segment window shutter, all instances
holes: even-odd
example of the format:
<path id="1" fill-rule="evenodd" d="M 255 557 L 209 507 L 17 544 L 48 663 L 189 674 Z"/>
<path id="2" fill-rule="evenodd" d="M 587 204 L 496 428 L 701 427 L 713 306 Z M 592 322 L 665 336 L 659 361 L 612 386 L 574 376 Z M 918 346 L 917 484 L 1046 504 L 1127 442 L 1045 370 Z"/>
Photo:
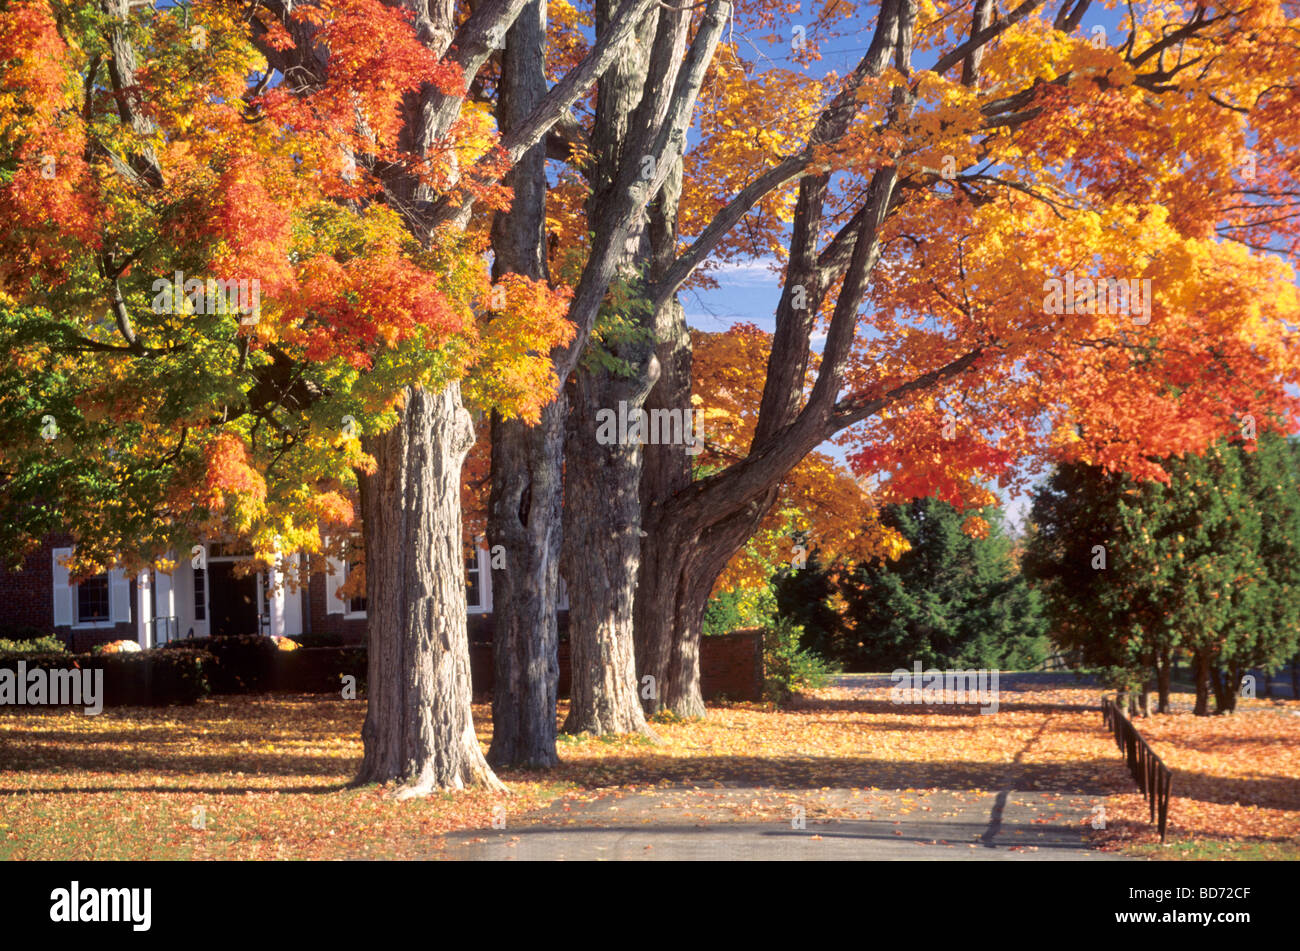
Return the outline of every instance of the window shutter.
<path id="1" fill-rule="evenodd" d="M 110 616 L 113 623 L 123 623 L 130 622 L 132 618 L 131 605 L 131 588 L 130 577 L 120 570 L 111 570 L 109 574 L 110 602 Z"/>
<path id="2" fill-rule="evenodd" d="M 342 614 L 346 612 L 346 602 L 337 595 L 338 588 L 346 582 L 347 568 L 343 561 L 332 556 L 327 559 L 329 572 L 325 577 L 326 603 L 327 614 Z"/>
<path id="3" fill-rule="evenodd" d="M 176 615 L 173 590 L 173 575 L 154 570 L 153 574 L 154 592 L 154 617 L 172 617 Z"/>
<path id="4" fill-rule="evenodd" d="M 52 551 L 53 571 L 53 622 L 55 626 L 71 626 L 74 620 L 73 609 L 73 600 L 74 590 L 68 583 L 69 574 L 67 568 L 60 562 L 72 555 L 72 548 L 57 548 Z"/>
<path id="5" fill-rule="evenodd" d="M 492 575 L 490 551 L 485 547 L 479 547 L 477 551 L 477 558 L 481 588 L 481 605 L 485 613 L 492 613 Z"/>

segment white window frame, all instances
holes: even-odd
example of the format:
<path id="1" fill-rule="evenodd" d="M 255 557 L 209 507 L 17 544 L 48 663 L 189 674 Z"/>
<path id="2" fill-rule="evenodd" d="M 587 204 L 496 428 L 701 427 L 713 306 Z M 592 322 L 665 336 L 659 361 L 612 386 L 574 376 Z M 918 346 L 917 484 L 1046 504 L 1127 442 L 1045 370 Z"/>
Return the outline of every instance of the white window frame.
<path id="1" fill-rule="evenodd" d="M 341 615 L 344 620 L 365 620 L 368 615 L 368 611 L 355 611 L 351 609 L 352 598 L 340 597 L 337 593 L 338 587 L 345 583 L 350 570 L 347 557 L 347 549 L 345 546 L 342 559 L 332 556 L 326 558 L 330 569 L 325 575 L 326 593 L 326 613 Z"/>
<path id="2" fill-rule="evenodd" d="M 74 630 L 101 630 L 114 628 L 121 624 L 129 624 L 133 621 L 132 596 L 129 577 L 119 569 L 112 569 L 103 573 L 107 579 L 109 613 L 107 620 L 81 621 L 79 615 L 78 585 L 69 581 L 66 562 L 75 551 L 71 548 L 55 548 L 52 552 L 54 592 L 54 626 L 67 626 Z M 69 621 L 65 624 L 60 623 L 60 599 L 65 599 L 63 609 Z"/>
<path id="3" fill-rule="evenodd" d="M 490 554 L 485 544 L 477 544 L 476 549 L 476 565 L 475 572 L 478 578 L 480 598 L 478 604 L 469 604 L 468 599 L 468 585 L 466 585 L 466 610 L 468 615 L 492 613 L 492 598 Z"/>
<path id="4" fill-rule="evenodd" d="M 113 619 L 113 580 L 108 572 L 103 572 L 84 580 L 88 581 L 103 578 L 105 583 L 107 615 L 104 619 L 82 620 L 80 613 L 80 589 L 83 582 L 70 585 L 74 591 L 72 601 L 73 611 L 75 619 L 72 627 L 80 629 L 110 627 L 115 626 Z"/>

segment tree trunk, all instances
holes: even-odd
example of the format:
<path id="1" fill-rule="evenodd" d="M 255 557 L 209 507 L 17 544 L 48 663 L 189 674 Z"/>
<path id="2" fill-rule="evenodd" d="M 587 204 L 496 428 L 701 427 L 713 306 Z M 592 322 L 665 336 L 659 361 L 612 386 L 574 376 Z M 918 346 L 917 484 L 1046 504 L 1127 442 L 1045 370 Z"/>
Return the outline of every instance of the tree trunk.
<path id="1" fill-rule="evenodd" d="M 697 717 L 705 715 L 700 678 L 699 655 L 704 613 L 714 585 L 729 560 L 751 535 L 772 502 L 764 499 L 710 526 L 704 531 L 674 516 L 674 506 L 690 489 L 657 506 L 643 542 L 644 558 L 638 592 L 637 640 L 639 673 L 658 686 L 658 698 L 647 700 L 648 708 L 668 710 L 682 717 Z"/>
<path id="2" fill-rule="evenodd" d="M 1209 716 L 1209 710 L 1208 704 L 1211 684 L 1210 660 L 1207 654 L 1198 652 L 1195 657 L 1196 683 L 1196 698 L 1194 712 L 1195 716 Z"/>
<path id="3" fill-rule="evenodd" d="M 1235 664 L 1222 671 L 1215 669 L 1216 712 L 1220 714 L 1229 715 L 1235 712 L 1241 686 L 1242 674 L 1241 668 Z"/>
<path id="4" fill-rule="evenodd" d="M 466 626 L 464 561 L 460 501 L 462 463 L 475 438 L 469 415 L 461 403 L 458 382 L 437 393 L 407 388 L 397 425 L 387 433 L 367 438 L 366 450 L 376 458 L 377 470 L 360 478 L 366 552 L 368 664 L 368 709 L 363 729 L 364 757 L 356 784 L 396 782 L 400 798 L 423 795 L 435 790 L 482 786 L 505 790 L 486 763 L 472 722 L 470 661 Z"/>
<path id="5" fill-rule="evenodd" d="M 623 365 L 617 371 L 591 360 L 577 367 L 570 383 L 570 414 L 565 446 L 564 563 L 569 605 L 570 711 L 563 728 L 568 733 L 650 733 L 641 705 L 633 641 L 633 612 L 641 543 L 641 513 L 638 493 L 642 448 L 624 429 L 637 415 L 654 383 L 655 364 L 652 343 L 635 336 L 598 344 Z M 631 142 L 649 117 L 640 112 L 644 97 L 654 98 L 661 92 L 646 83 L 662 11 L 652 7 L 637 27 L 635 46 L 601 78 L 597 94 L 588 218 L 597 237 L 609 226 L 610 210 L 627 203 L 620 184 L 632 166 L 642 168 L 645 156 L 629 154 Z M 618 276 L 634 296 L 644 289 L 639 267 L 650 253 L 644 210 L 639 210 L 616 251 Z M 596 441 L 602 410 L 615 414 L 614 441 Z M 614 0 L 599 0 L 594 7 L 597 34 L 614 11 Z M 637 324 L 637 313 L 618 315 Z M 667 156 L 649 156 L 661 163 Z"/>
<path id="6" fill-rule="evenodd" d="M 643 529 L 641 558 L 635 604 L 635 635 L 638 675 L 643 686 L 642 702 L 648 714 L 665 708 L 661 688 L 669 686 L 668 669 L 674 629 L 691 630 L 693 621 L 678 614 L 687 603 L 680 590 L 685 581 L 679 553 L 690 550 L 673 540 L 672 526 L 660 525 L 661 505 L 692 482 L 691 456 L 680 446 L 646 445 L 640 483 Z M 674 297 L 664 308 L 665 326 L 657 331 L 656 357 L 660 367 L 660 375 L 645 404 L 647 410 L 691 411 L 691 343 L 681 306 Z M 691 716 L 704 715 L 702 696 L 694 696 L 688 687 L 676 713 Z"/>
<path id="7" fill-rule="evenodd" d="M 558 679 L 557 594 L 561 546 L 562 448 L 565 402 L 562 397 L 545 408 L 539 426 L 494 417 L 492 429 L 492 491 L 489 516 L 489 540 L 493 547 L 504 545 L 504 564 L 493 564 L 494 651 L 493 736 L 488 758 L 491 765 L 548 768 L 559 764 L 556 749 L 556 710 Z"/>
<path id="8" fill-rule="evenodd" d="M 596 442 L 597 412 L 602 409 L 618 410 L 619 401 L 638 408 L 645 396 L 640 374 L 619 379 L 601 370 L 579 371 L 574 384 L 566 449 L 563 559 L 568 594 L 571 685 L 570 711 L 563 730 L 569 733 L 618 733 L 649 732 L 639 697 L 633 638 L 633 610 L 641 541 L 641 512 L 638 493 L 641 445 L 616 441 L 607 445 Z"/>
<path id="9" fill-rule="evenodd" d="M 555 746 L 558 675 L 556 611 L 560 557 L 564 419 L 567 408 L 562 397 L 547 405 L 537 426 L 493 416 L 488 534 L 492 552 L 494 646 L 493 737 L 487 760 L 493 765 L 547 768 L 559 764 Z M 545 144 L 530 149 L 504 180 L 514 190 L 510 210 L 495 216 L 492 231 L 494 277 L 513 272 L 537 281 L 548 277 L 545 254 Z M 498 121 L 507 133 L 522 124 L 547 90 L 543 59 L 545 33 L 542 0 L 531 0 L 508 32 L 501 70 Z M 495 556 L 499 545 L 504 551 L 503 563 Z"/>
<path id="10" fill-rule="evenodd" d="M 1291 678 L 1292 694 L 1291 698 L 1294 700 L 1300 700 L 1300 655 L 1298 655 L 1292 660 L 1291 667 Z"/>
<path id="11" fill-rule="evenodd" d="M 1159 659 L 1156 672 L 1157 680 L 1158 702 L 1157 712 L 1161 714 L 1167 714 L 1169 709 L 1171 682 L 1171 663 L 1169 653 L 1165 652 Z"/>
<path id="12" fill-rule="evenodd" d="M 1234 696 L 1225 677 L 1225 672 L 1216 665 L 1212 665 L 1210 673 L 1215 703 L 1215 714 L 1222 714 L 1230 712 Z"/>

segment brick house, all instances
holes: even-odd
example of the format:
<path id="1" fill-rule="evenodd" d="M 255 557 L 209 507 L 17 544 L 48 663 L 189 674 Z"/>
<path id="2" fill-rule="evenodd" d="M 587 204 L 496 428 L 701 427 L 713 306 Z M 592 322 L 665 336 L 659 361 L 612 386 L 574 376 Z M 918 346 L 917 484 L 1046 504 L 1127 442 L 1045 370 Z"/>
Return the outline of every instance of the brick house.
<path id="1" fill-rule="evenodd" d="M 329 561 L 330 573 L 315 572 L 296 590 L 278 582 L 275 570 L 238 576 L 233 568 L 250 554 L 215 544 L 208 547 L 205 567 L 192 567 L 189 559 L 180 559 L 170 575 L 154 568 L 131 576 L 117 569 L 72 585 L 64 562 L 73 550 L 69 536 L 52 536 L 28 556 L 19 572 L 0 569 L 0 637 L 8 630 L 27 628 L 58 635 L 75 651 L 112 640 L 130 639 L 147 648 L 188 636 L 249 633 L 288 636 L 310 635 L 339 643 L 363 643 L 365 636 L 365 599 L 338 596 L 349 567 L 334 558 Z M 488 549 L 480 545 L 466 560 L 467 610 L 471 642 L 483 643 L 491 641 L 492 584 Z M 567 600 L 561 585 L 560 625 L 567 628 Z"/>

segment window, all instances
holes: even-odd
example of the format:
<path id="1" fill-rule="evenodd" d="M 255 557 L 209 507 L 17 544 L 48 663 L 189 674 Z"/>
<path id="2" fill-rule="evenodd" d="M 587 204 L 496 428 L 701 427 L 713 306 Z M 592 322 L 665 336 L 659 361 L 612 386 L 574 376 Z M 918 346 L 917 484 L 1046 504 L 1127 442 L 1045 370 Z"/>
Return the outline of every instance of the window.
<path id="1" fill-rule="evenodd" d="M 367 610 L 367 599 L 363 593 L 361 596 L 354 596 L 349 599 L 347 603 L 347 613 L 365 614 Z M 362 562 L 358 561 L 350 561 L 347 566 L 348 570 L 348 577 L 350 578 L 353 572 L 362 566 Z"/>
<path id="2" fill-rule="evenodd" d="M 206 573 L 204 568 L 193 568 L 194 584 L 194 618 L 197 622 L 206 620 Z"/>
<path id="3" fill-rule="evenodd" d="M 106 622 L 110 620 L 110 607 L 109 580 L 107 574 L 101 574 L 87 579 L 76 586 L 77 623 Z"/>
<path id="4" fill-rule="evenodd" d="M 466 560 L 466 567 L 467 605 L 471 609 L 483 609 L 483 585 L 479 565 L 478 551 L 476 549 Z"/>

